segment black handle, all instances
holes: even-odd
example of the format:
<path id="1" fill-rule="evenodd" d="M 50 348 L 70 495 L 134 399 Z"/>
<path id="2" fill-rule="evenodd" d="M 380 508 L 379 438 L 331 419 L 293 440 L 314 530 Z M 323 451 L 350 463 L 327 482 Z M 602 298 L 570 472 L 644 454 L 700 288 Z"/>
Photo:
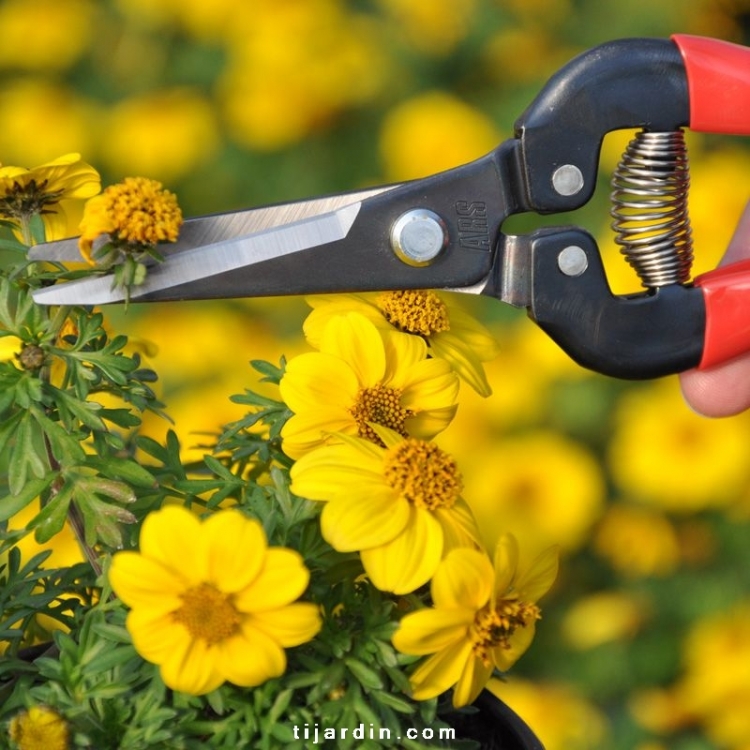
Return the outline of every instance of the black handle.
<path id="1" fill-rule="evenodd" d="M 521 145 L 521 158 L 527 210 L 548 213 L 576 209 L 589 201 L 594 189 L 600 149 L 604 134 L 617 129 L 641 127 L 652 130 L 674 130 L 688 124 L 690 115 L 687 77 L 682 57 L 676 45 L 666 39 L 626 39 L 608 43 L 592 49 L 574 59 L 555 74 L 532 103 L 516 122 L 516 135 Z"/>

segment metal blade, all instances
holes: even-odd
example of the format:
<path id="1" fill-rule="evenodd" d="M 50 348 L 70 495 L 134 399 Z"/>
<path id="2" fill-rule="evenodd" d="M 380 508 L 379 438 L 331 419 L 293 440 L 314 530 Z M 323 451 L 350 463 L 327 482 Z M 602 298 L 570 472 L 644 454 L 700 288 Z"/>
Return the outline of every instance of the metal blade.
<path id="1" fill-rule="evenodd" d="M 144 283 L 130 290 L 130 300 L 135 301 L 150 299 L 200 299 L 234 297 L 239 295 L 232 285 L 225 284 L 234 272 L 249 271 L 265 262 L 273 261 L 301 251 L 333 243 L 346 237 L 359 212 L 362 202 L 358 201 L 331 212 L 280 226 L 248 236 L 221 241 L 210 245 L 197 247 L 173 255 L 162 264 L 152 267 Z M 124 290 L 112 287 L 112 275 L 83 279 L 40 289 L 32 293 L 36 303 L 52 305 L 103 304 L 125 301 Z"/>
<path id="2" fill-rule="evenodd" d="M 304 219 L 332 212 L 342 207 L 392 189 L 394 186 L 380 187 L 287 203 L 185 219 L 177 242 L 158 246 L 160 253 L 166 256 L 236 238 L 243 237 Z M 32 260 L 59 262 L 81 262 L 83 258 L 78 248 L 78 237 L 40 244 L 29 249 L 28 257 Z"/>

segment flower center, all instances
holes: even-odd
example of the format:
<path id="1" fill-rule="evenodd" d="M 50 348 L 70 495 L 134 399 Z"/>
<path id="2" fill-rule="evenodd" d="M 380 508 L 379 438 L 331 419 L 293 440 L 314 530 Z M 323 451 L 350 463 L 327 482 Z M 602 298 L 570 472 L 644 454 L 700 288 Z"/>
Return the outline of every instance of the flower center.
<path id="1" fill-rule="evenodd" d="M 384 475 L 387 483 L 416 507 L 431 510 L 452 507 L 462 490 L 462 479 L 455 460 L 434 444 L 427 441 L 410 438 L 390 448 L 386 453 Z"/>
<path id="2" fill-rule="evenodd" d="M 30 179 L 27 183 L 15 181 L 8 187 L 0 198 L 0 214 L 16 219 L 20 219 L 45 210 L 48 205 L 57 203 L 62 198 L 63 190 L 51 191 L 47 190 L 48 180 L 43 180 L 38 183 L 35 179 Z"/>
<path id="3" fill-rule="evenodd" d="M 206 640 L 210 646 L 231 637 L 237 630 L 240 622 L 239 614 L 226 595 L 207 582 L 188 588 L 181 596 L 183 603 L 181 607 L 173 613 L 174 620 L 185 625 L 193 638 Z"/>
<path id="4" fill-rule="evenodd" d="M 406 436 L 405 420 L 413 414 L 412 410 L 404 408 L 401 404 L 401 390 L 378 384 L 370 388 L 362 388 L 357 395 L 355 403 L 349 410 L 358 425 L 358 436 L 382 445 L 380 439 L 368 423 L 374 423 L 389 428 L 402 435 Z"/>
<path id="5" fill-rule="evenodd" d="M 160 182 L 141 177 L 130 177 L 119 183 L 108 187 L 101 195 L 102 202 L 97 211 L 107 218 L 114 228 L 111 234 L 112 241 L 120 246 L 124 243 L 139 246 L 154 246 L 161 242 L 173 242 L 177 239 L 182 222 L 182 214 L 174 195 L 163 188 Z M 87 219 L 96 223 L 101 220 L 101 216 L 88 217 L 85 213 L 80 227 L 85 233 Z"/>
<path id="6" fill-rule="evenodd" d="M 434 292 L 427 290 L 388 291 L 378 296 L 376 304 L 390 324 L 402 331 L 427 337 L 435 333 L 449 330 L 450 326 L 447 306 Z"/>
<path id="7" fill-rule="evenodd" d="M 498 646 L 507 650 L 511 646 L 510 639 L 517 629 L 524 627 L 541 617 L 540 608 L 535 604 L 514 599 L 501 600 L 493 609 L 488 605 L 478 612 L 470 629 L 470 637 L 474 653 L 487 666 L 491 664 L 492 660 L 489 652 Z"/>

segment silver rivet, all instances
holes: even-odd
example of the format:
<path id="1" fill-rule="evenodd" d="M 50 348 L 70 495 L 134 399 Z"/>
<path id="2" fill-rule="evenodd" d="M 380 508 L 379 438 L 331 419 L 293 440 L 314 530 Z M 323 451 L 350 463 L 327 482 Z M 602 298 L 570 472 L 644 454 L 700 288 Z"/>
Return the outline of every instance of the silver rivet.
<path id="1" fill-rule="evenodd" d="M 584 185 L 584 180 L 581 170 L 576 166 L 572 164 L 564 164 L 557 168 L 552 175 L 552 183 L 554 188 L 559 195 L 566 196 L 572 196 L 580 192 Z"/>
<path id="2" fill-rule="evenodd" d="M 392 225 L 390 237 L 392 247 L 395 253 L 403 262 L 413 266 L 422 266 L 430 264 L 440 253 L 447 244 L 448 236 L 446 227 L 440 216 L 427 209 L 413 209 L 401 215 Z"/>
<path id="3" fill-rule="evenodd" d="M 572 245 L 565 248 L 558 254 L 558 267 L 564 274 L 571 277 L 575 277 L 579 276 L 585 272 L 588 265 L 588 261 L 586 253 L 581 247 Z"/>

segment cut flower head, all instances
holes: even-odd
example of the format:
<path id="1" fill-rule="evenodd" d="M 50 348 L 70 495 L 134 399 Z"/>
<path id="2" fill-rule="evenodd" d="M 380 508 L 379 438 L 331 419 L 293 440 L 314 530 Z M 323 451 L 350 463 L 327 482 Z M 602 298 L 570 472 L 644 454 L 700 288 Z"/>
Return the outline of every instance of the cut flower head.
<path id="1" fill-rule="evenodd" d="M 280 384 L 282 398 L 293 414 L 282 430 L 283 446 L 286 454 L 295 459 L 326 442 L 333 433 L 352 435 L 380 442 L 371 425 L 376 423 L 402 435 L 430 439 L 450 424 L 457 408 L 458 378 L 444 359 L 428 359 L 426 343 L 419 337 L 385 337 L 368 318 L 357 312 L 330 318 L 321 334 L 319 351 L 301 354 L 289 361 Z"/>
<path id="2" fill-rule="evenodd" d="M 299 459 L 291 469 L 292 491 L 304 497 L 325 502 L 321 517 L 321 534 L 336 550 L 344 552 L 359 551 L 366 572 L 374 585 L 381 590 L 402 594 L 412 592 L 431 578 L 444 555 L 452 548 L 477 545 L 479 536 L 470 507 L 461 497 L 462 480 L 454 459 L 433 443 L 415 438 L 405 438 L 393 431 L 374 424 L 373 428 L 385 447 L 361 438 L 347 436 L 337 443 L 320 447 Z"/>
<path id="3" fill-rule="evenodd" d="M 135 647 L 144 659 L 159 665 L 165 685 L 193 695 L 208 693 L 227 681 L 240 686 L 254 686 L 283 673 L 287 665 L 284 649 L 310 641 L 321 627 L 319 610 L 314 604 L 296 601 L 306 589 L 310 575 L 298 552 L 284 548 L 269 548 L 260 523 L 234 510 L 218 511 L 202 522 L 182 506 L 169 506 L 149 514 L 142 527 L 139 552 L 125 551 L 115 555 L 108 575 L 114 591 L 131 609 L 126 620 Z"/>
<path id="4" fill-rule="evenodd" d="M 394 646 L 403 653 L 415 655 L 431 655 L 410 675 L 414 699 L 424 700 L 437 696 L 454 686 L 453 703 L 457 708 L 473 702 L 487 683 L 495 670 L 507 671 L 526 650 L 533 640 L 536 620 L 540 618 L 540 610 L 536 603 L 551 587 L 557 575 L 558 557 L 556 547 L 546 550 L 525 571 L 519 569 L 519 553 L 516 538 L 506 533 L 497 543 L 493 564 L 485 553 L 468 548 L 452 550 L 440 564 L 431 582 L 433 607 L 406 614 L 393 638 Z"/>

